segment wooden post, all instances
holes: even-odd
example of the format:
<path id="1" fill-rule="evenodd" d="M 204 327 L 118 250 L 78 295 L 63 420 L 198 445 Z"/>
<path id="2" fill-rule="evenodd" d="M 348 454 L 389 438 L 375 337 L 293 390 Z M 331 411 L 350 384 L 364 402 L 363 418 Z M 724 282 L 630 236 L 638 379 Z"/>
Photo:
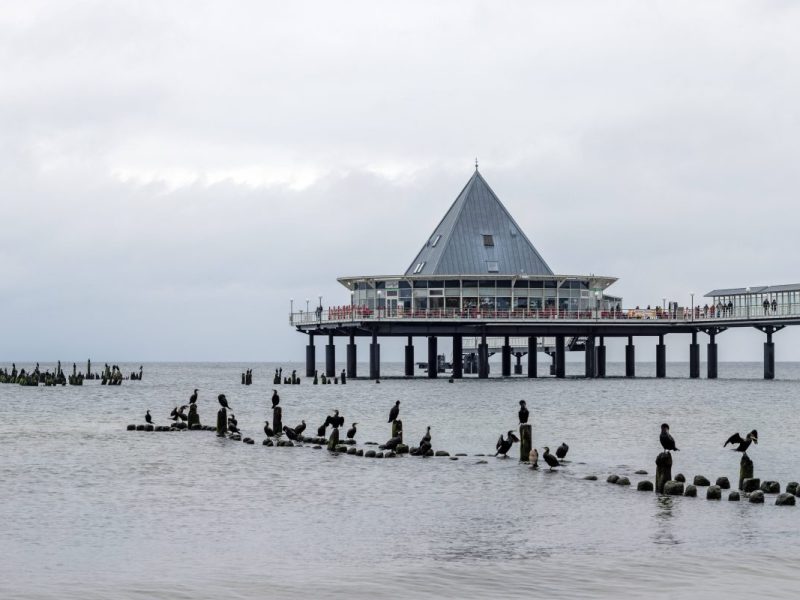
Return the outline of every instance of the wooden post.
<path id="1" fill-rule="evenodd" d="M 273 409 L 273 429 L 277 436 L 283 431 L 282 420 L 282 408 L 279 406 L 275 406 Z"/>
<path id="2" fill-rule="evenodd" d="M 338 427 L 334 427 L 329 438 L 327 445 L 328 450 L 333 451 L 339 444 L 339 432 Z"/>
<path id="3" fill-rule="evenodd" d="M 200 425 L 199 416 L 197 410 L 197 404 L 190 404 L 189 408 L 188 417 L 188 427 L 191 429 L 193 425 Z"/>
<path id="4" fill-rule="evenodd" d="M 740 463 L 739 488 L 741 491 L 743 488 L 743 480 L 749 478 L 753 478 L 754 474 L 754 466 L 752 461 L 745 452 L 742 456 Z"/>
<path id="5" fill-rule="evenodd" d="M 532 425 L 528 423 L 524 424 L 520 424 L 520 462 L 529 462 L 529 457 L 532 446 Z"/>
<path id="6" fill-rule="evenodd" d="M 671 453 L 664 451 L 657 456 L 656 463 L 655 493 L 662 494 L 664 491 L 664 484 L 672 479 L 671 471 L 672 463 L 672 457 Z"/>
<path id="7" fill-rule="evenodd" d="M 218 411 L 217 418 L 216 431 L 218 436 L 224 436 L 227 431 L 227 410 L 223 407 Z"/>
<path id="8" fill-rule="evenodd" d="M 391 437 L 393 438 L 399 435 L 400 437 L 400 443 L 403 443 L 402 430 L 402 421 L 398 419 L 392 422 L 392 433 Z"/>

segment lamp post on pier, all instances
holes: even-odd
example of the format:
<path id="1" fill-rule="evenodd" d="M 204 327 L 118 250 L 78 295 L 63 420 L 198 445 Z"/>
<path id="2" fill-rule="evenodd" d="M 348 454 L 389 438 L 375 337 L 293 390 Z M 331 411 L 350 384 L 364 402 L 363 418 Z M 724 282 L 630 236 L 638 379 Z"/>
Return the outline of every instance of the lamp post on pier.
<path id="1" fill-rule="evenodd" d="M 355 320 L 354 319 L 354 291 L 351 290 L 350 294 L 351 300 L 351 309 L 350 313 L 351 321 Z"/>
<path id="2" fill-rule="evenodd" d="M 600 306 L 600 292 L 596 290 L 595 291 L 594 293 L 595 297 L 595 318 L 596 322 L 599 318 Z"/>
<path id="3" fill-rule="evenodd" d="M 693 323 L 694 319 L 694 292 L 690 292 L 691 300 L 691 320 Z"/>
<path id="4" fill-rule="evenodd" d="M 378 319 L 380 320 L 380 315 L 381 307 L 380 302 L 382 294 L 381 290 L 377 290 L 377 295 L 376 310 Z"/>
<path id="5" fill-rule="evenodd" d="M 751 288 L 748 286 L 746 289 L 745 304 L 746 302 L 746 315 L 749 320 L 750 317 L 750 308 L 751 300 L 750 296 Z"/>
<path id="6" fill-rule="evenodd" d="M 290 298 L 290 323 L 293 324 L 293 305 L 294 299 L 292 298 Z"/>

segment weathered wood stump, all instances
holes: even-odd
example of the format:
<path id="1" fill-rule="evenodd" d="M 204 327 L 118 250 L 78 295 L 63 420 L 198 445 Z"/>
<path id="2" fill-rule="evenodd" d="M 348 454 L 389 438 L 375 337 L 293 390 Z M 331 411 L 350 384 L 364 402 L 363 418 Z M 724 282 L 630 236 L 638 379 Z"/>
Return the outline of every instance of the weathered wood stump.
<path id="1" fill-rule="evenodd" d="M 194 426 L 199 426 L 200 424 L 199 416 L 197 412 L 197 404 L 190 404 L 189 408 L 188 417 L 188 425 L 190 429 Z"/>
<path id="2" fill-rule="evenodd" d="M 282 420 L 282 408 L 279 406 L 275 406 L 273 409 L 273 430 L 278 436 L 283 431 Z"/>
<path id="3" fill-rule="evenodd" d="M 329 451 L 336 451 L 336 449 L 339 444 L 339 431 L 337 427 L 334 427 L 332 431 L 328 440 L 327 447 Z"/>
<path id="4" fill-rule="evenodd" d="M 660 494 L 664 493 L 665 484 L 672 479 L 671 473 L 672 461 L 671 453 L 667 452 L 662 452 L 657 456 L 656 463 L 655 488 L 655 492 Z"/>
<path id="5" fill-rule="evenodd" d="M 227 426 L 228 420 L 227 415 L 227 411 L 223 406 L 218 412 L 217 417 L 216 432 L 218 436 L 224 436 L 227 432 Z"/>
<path id="6" fill-rule="evenodd" d="M 744 480 L 749 478 L 753 478 L 754 468 L 753 462 L 745 452 L 742 456 L 740 463 L 739 486 L 739 490 L 743 490 L 743 486 Z"/>
<path id="7" fill-rule="evenodd" d="M 528 423 L 520 425 L 519 432 L 520 430 L 520 462 L 529 462 L 529 458 L 532 445 L 532 425 Z"/>
<path id="8" fill-rule="evenodd" d="M 400 436 L 400 442 L 403 443 L 403 437 L 402 433 L 403 427 L 402 420 L 397 419 L 392 422 L 391 435 L 392 438 Z"/>

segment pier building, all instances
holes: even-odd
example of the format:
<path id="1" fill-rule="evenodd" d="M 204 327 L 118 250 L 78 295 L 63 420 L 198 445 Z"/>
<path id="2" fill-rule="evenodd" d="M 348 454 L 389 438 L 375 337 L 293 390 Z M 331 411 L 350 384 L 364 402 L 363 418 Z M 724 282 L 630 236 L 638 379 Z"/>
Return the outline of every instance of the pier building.
<path id="1" fill-rule="evenodd" d="M 475 171 L 403 274 L 343 276 L 337 279 L 348 291 L 343 304 L 290 313 L 290 325 L 308 336 L 306 351 L 306 376 L 314 376 L 316 360 L 315 336 L 326 336 L 325 371 L 329 377 L 335 374 L 335 337 L 348 336 L 346 370 L 348 377 L 357 377 L 357 338 L 369 338 L 369 378 L 380 378 L 380 337 L 405 337 L 405 376 L 414 376 L 415 337 L 427 338 L 427 377 L 436 378 L 439 372 L 438 338 L 452 337 L 452 377 L 457 378 L 474 371 L 481 379 L 489 376 L 489 357 L 497 351 L 502 355 L 501 375 L 512 376 L 512 356 L 517 358 L 513 373 L 523 375 L 522 356 L 527 356 L 527 377 L 538 377 L 537 352 L 545 352 L 552 358 L 551 375 L 565 377 L 565 352 L 584 351 L 586 377 L 605 377 L 605 337 L 626 337 L 626 376 L 635 377 L 635 336 L 656 337 L 656 377 L 666 376 L 666 334 L 690 333 L 690 377 L 700 377 L 699 333 L 707 333 L 707 377 L 717 377 L 717 336 L 730 327 L 756 327 L 767 335 L 764 351 L 764 377 L 774 378 L 774 345 L 771 336 L 786 325 L 800 324 L 800 285 L 715 290 L 706 294 L 711 305 L 681 308 L 675 303 L 652 310 L 624 309 L 622 298 L 607 292 L 618 279 L 600 275 L 561 275 L 554 272 L 475 167 Z"/>

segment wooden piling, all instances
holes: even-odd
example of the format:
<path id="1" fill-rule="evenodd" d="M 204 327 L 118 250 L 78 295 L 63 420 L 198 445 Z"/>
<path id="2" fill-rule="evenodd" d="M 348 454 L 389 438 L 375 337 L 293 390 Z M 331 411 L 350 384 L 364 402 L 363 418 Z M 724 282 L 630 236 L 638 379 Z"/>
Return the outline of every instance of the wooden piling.
<path id="1" fill-rule="evenodd" d="M 745 479 L 749 478 L 753 478 L 754 468 L 753 462 L 745 452 L 742 456 L 740 463 L 739 488 L 741 491 L 743 488 L 743 483 Z"/>
<path id="2" fill-rule="evenodd" d="M 273 409 L 273 429 L 277 436 L 283 431 L 282 420 L 282 408 L 279 406 L 275 406 Z"/>
<path id="3" fill-rule="evenodd" d="M 520 462 L 529 462 L 529 457 L 532 446 L 532 425 L 528 423 L 520 424 Z"/>
<path id="4" fill-rule="evenodd" d="M 190 404 L 188 414 L 188 427 L 191 429 L 193 425 L 200 425 L 199 416 L 197 412 L 197 404 Z"/>
<path id="5" fill-rule="evenodd" d="M 403 443 L 402 428 L 403 428 L 402 421 L 397 419 L 392 422 L 392 433 L 391 437 L 393 438 L 399 435 L 400 437 L 400 443 Z"/>
<path id="6" fill-rule="evenodd" d="M 327 445 L 328 451 L 334 451 L 339 444 L 339 432 L 338 427 L 334 427 L 331 432 Z"/>
<path id="7" fill-rule="evenodd" d="M 217 418 L 216 431 L 218 436 L 224 436 L 227 432 L 227 421 L 228 423 L 227 414 L 227 410 L 223 407 L 218 411 Z"/>
<path id="8" fill-rule="evenodd" d="M 655 488 L 655 492 L 660 494 L 664 493 L 664 484 L 672 479 L 671 471 L 672 463 L 672 455 L 668 452 L 662 452 L 657 456 L 656 463 Z"/>

